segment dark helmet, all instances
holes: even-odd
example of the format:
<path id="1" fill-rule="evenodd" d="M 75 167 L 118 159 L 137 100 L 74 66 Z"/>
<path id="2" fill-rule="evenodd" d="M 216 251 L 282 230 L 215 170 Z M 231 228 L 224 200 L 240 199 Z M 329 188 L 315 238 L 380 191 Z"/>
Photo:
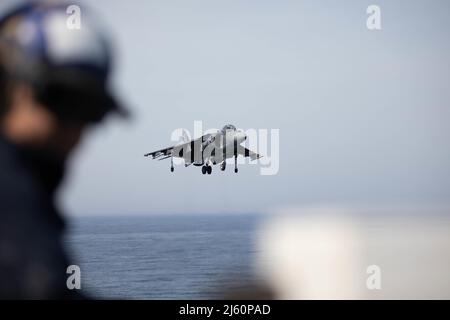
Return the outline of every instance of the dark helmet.
<path id="1" fill-rule="evenodd" d="M 124 116 L 128 114 L 113 96 L 108 87 L 108 82 L 112 61 L 110 44 L 106 36 L 93 22 L 87 9 L 82 6 L 81 22 L 78 28 L 71 28 L 68 23 L 72 13 L 68 9 L 72 5 L 53 1 L 34 1 L 17 7 L 0 19 L 0 64 L 9 78 L 14 80 L 27 82 L 34 88 L 38 101 L 48 107 L 60 120 L 70 122 L 98 122 L 110 111 L 114 111 Z"/>

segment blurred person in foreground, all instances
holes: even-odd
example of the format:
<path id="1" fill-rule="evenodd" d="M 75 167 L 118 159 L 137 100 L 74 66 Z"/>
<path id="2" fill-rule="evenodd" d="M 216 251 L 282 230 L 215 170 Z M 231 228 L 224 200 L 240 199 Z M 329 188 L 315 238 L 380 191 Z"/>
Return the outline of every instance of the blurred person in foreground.
<path id="1" fill-rule="evenodd" d="M 51 299 L 83 298 L 76 290 L 69 290 L 66 285 L 69 262 L 62 243 L 65 222 L 54 202 L 54 195 L 64 176 L 66 159 L 77 145 L 85 129 L 101 122 L 108 113 L 114 111 L 121 115 L 127 114 L 107 90 L 111 61 L 110 49 L 106 37 L 90 23 L 84 8 L 80 28 L 70 28 L 68 9 L 68 4 L 45 1 L 34 1 L 15 8 L 0 19 L 0 298 Z"/>

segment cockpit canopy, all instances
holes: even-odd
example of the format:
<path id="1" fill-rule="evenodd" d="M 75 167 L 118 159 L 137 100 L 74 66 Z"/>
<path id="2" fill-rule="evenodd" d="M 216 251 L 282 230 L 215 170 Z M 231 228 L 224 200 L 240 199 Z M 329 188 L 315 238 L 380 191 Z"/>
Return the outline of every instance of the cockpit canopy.
<path id="1" fill-rule="evenodd" d="M 225 132 L 229 130 L 236 131 L 236 127 L 230 124 L 226 125 L 225 125 L 222 130 L 223 133 L 227 133 Z"/>

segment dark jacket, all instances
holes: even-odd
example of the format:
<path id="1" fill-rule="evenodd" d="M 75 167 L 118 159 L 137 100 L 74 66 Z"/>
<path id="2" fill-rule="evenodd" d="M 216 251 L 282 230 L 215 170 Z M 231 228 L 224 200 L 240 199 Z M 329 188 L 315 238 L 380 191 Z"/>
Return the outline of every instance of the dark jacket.
<path id="1" fill-rule="evenodd" d="M 67 277 L 66 270 L 69 264 L 62 242 L 62 237 L 64 229 L 64 222 L 54 203 L 54 194 L 63 176 L 64 170 L 63 162 L 39 152 L 20 148 L 11 144 L 0 136 L 0 299 L 54 299 L 79 298 L 77 292 L 68 290 L 66 284 Z"/>

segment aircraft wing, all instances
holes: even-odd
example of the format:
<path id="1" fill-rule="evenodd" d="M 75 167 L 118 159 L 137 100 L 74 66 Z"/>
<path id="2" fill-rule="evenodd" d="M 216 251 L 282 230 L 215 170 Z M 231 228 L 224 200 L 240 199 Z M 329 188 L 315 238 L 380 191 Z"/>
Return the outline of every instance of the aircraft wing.
<path id="1" fill-rule="evenodd" d="M 255 160 L 261 158 L 262 156 L 240 145 L 239 144 L 237 151 L 238 154 L 243 156 L 246 157 L 250 157 L 251 160 Z"/>
<path id="2" fill-rule="evenodd" d="M 147 156 L 152 156 L 152 159 L 157 159 L 162 160 L 171 157 L 171 156 L 183 158 L 189 153 L 190 154 L 193 147 L 198 145 L 198 151 L 200 151 L 200 147 L 201 143 L 208 141 L 212 135 L 211 134 L 207 134 L 197 139 L 193 140 L 174 146 L 159 150 L 145 154 L 144 156 L 149 157 Z"/>
<path id="3" fill-rule="evenodd" d="M 174 147 L 170 147 L 163 149 L 148 153 L 143 156 L 149 157 L 147 156 L 152 156 L 152 159 L 156 159 L 165 156 L 171 156 L 173 152 Z"/>

